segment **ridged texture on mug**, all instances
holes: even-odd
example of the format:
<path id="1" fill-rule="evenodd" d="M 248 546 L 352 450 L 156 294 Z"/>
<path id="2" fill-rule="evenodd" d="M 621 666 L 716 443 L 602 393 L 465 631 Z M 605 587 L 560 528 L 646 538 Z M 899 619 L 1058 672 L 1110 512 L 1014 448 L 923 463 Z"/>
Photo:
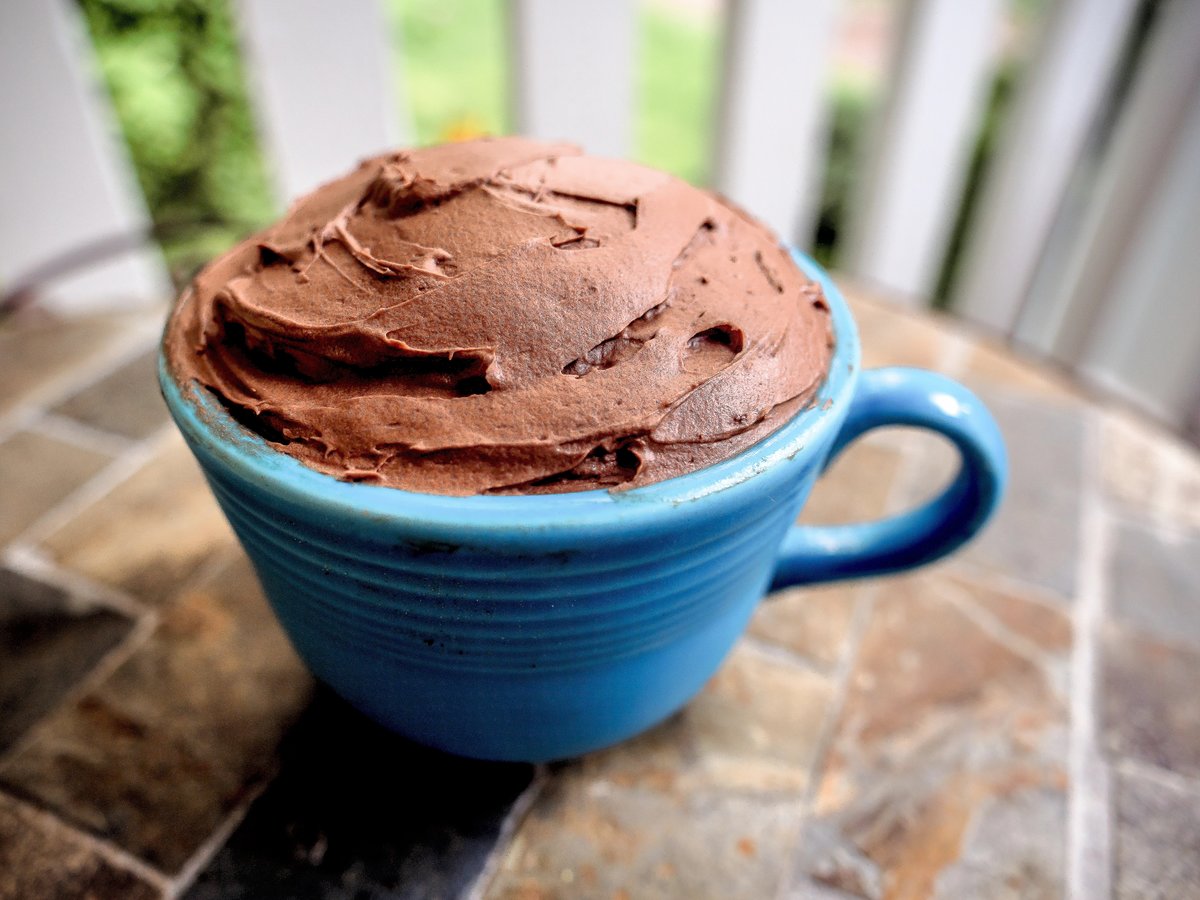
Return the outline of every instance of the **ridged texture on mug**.
<path id="1" fill-rule="evenodd" d="M 539 761 L 577 754 L 625 739 L 674 712 L 703 686 L 735 642 L 771 579 L 779 546 L 824 463 L 854 391 L 859 355 L 852 319 L 836 289 L 813 263 L 796 258 L 826 289 L 838 338 L 835 360 L 815 406 L 743 454 L 689 474 L 625 492 L 592 491 L 561 495 L 444 497 L 342 482 L 303 466 L 239 426 L 211 395 L 191 384 L 180 386 L 160 363 L 160 380 L 168 405 L 254 565 L 282 625 L 313 672 L 367 714 L 416 740 L 460 754 L 495 759 Z"/>
<path id="2" fill-rule="evenodd" d="M 642 542 L 557 550 L 543 556 L 435 542 L 385 542 L 345 535 L 310 522 L 299 522 L 270 507 L 268 499 L 212 469 L 207 474 L 217 498 L 248 553 L 276 584 L 287 586 L 291 622 L 314 633 L 338 634 L 341 640 L 399 664 L 473 671 L 569 670 L 643 653 L 690 631 L 749 594 L 763 591 L 782 534 L 794 516 L 800 500 L 762 506 L 703 530 L 691 529 L 651 547 Z"/>

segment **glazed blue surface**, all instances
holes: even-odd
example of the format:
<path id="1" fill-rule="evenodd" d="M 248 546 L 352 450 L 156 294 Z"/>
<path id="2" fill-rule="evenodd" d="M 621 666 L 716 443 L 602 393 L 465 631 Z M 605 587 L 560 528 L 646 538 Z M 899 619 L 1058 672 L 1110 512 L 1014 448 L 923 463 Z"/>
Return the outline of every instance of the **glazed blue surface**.
<path id="1" fill-rule="evenodd" d="M 591 491 L 557 495 L 445 497 L 344 482 L 307 468 L 237 424 L 207 391 L 175 384 L 160 360 L 160 381 L 168 406 L 260 577 L 268 598 L 299 653 L 315 674 L 370 716 L 415 740 L 458 754 L 493 759 L 540 761 L 579 754 L 633 736 L 676 710 L 698 691 L 721 663 L 767 588 L 896 572 L 943 556 L 970 538 L 994 512 L 1004 488 L 1005 448 L 991 415 L 968 390 L 941 376 L 909 368 L 860 372 L 858 335 L 842 295 L 816 263 L 796 252 L 797 263 L 824 286 L 838 343 L 831 369 L 814 406 L 744 453 L 697 472 L 626 492 Z M 870 428 L 899 424 L 925 427 L 949 438 L 962 452 L 963 469 L 940 496 L 922 508 L 879 522 L 826 527 L 792 525 L 822 468 L 845 446 Z"/>

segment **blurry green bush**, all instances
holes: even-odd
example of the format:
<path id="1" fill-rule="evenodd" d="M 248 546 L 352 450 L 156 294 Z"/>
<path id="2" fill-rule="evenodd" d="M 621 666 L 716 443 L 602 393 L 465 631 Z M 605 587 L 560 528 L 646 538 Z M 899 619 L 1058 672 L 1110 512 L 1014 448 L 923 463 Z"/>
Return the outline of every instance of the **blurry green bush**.
<path id="1" fill-rule="evenodd" d="M 80 0 L 139 182 L 177 282 L 189 276 L 196 266 L 228 246 L 234 239 L 268 220 L 274 208 L 247 99 L 236 38 L 227 0 Z"/>
<path id="2" fill-rule="evenodd" d="M 229 0 L 79 0 L 142 188 L 176 282 L 183 282 L 205 261 L 272 217 L 275 208 L 254 126 Z M 388 0 L 398 61 L 397 77 L 418 144 L 508 131 L 506 5 L 502 0 Z M 719 18 L 710 6 L 641 2 L 635 139 L 638 158 L 699 184 L 709 176 L 710 142 L 720 51 Z M 837 265 L 836 251 L 851 196 L 859 148 L 874 97 L 871 88 L 860 81 L 834 79 L 829 152 L 813 250 L 825 264 Z M 1011 67 L 1005 67 L 997 86 L 975 156 L 953 248 L 968 222 L 972 204 L 1012 79 Z M 944 295 L 952 269 L 952 253 L 939 293 Z"/>

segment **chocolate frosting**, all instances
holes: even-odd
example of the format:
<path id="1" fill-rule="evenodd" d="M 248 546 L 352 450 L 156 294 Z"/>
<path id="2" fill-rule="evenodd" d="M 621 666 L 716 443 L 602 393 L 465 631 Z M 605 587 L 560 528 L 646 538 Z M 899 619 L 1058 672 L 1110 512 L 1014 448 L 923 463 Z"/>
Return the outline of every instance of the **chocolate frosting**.
<path id="1" fill-rule="evenodd" d="M 202 271 L 177 305 L 164 340 L 173 376 L 209 387 L 238 420 L 305 464 L 334 476 L 434 494 L 530 493 L 644 485 L 717 462 L 762 439 L 811 402 L 829 364 L 832 341 L 828 309 L 817 285 L 807 280 L 764 227 L 736 208 L 671 176 L 627 162 L 586 157 L 575 147 L 506 137 L 440 146 L 377 157 L 297 202 L 280 222 L 240 244 Z"/>

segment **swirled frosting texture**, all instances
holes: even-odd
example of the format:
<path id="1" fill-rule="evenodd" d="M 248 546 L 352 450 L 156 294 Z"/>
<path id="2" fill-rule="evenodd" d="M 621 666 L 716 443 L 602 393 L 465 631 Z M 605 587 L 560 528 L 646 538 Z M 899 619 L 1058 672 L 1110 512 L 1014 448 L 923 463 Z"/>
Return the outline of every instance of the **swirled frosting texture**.
<path id="1" fill-rule="evenodd" d="M 165 338 L 169 364 L 181 384 L 194 379 L 215 393 L 237 419 L 304 463 L 334 476 L 428 493 L 532 493 L 643 485 L 718 462 L 763 438 L 811 402 L 830 362 L 831 330 L 825 301 L 763 226 L 718 199 L 671 176 L 635 164 L 585 157 L 575 148 L 504 137 L 379 156 L 297 202 L 279 223 L 245 241 L 202 271 L 178 304 Z"/>

